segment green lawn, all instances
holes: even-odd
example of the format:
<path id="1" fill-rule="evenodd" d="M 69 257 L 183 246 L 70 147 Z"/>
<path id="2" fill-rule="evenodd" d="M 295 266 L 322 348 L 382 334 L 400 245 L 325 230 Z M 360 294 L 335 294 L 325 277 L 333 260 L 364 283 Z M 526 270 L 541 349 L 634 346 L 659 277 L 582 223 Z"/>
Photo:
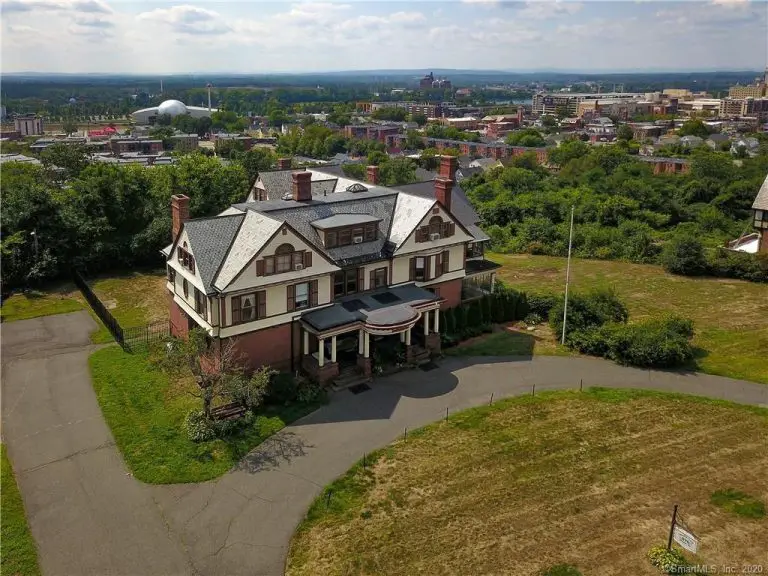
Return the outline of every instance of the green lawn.
<path id="1" fill-rule="evenodd" d="M 165 286 L 166 282 L 164 273 L 151 273 L 133 272 L 129 274 L 92 279 L 89 283 L 96 294 L 123 328 L 139 326 L 168 317 L 168 306 Z M 95 314 L 77 289 L 71 284 L 64 284 L 43 290 L 16 294 L 5 300 L 0 311 L 3 322 L 9 322 L 43 316 L 76 311 L 84 309 L 88 310 L 100 328 L 90 336 L 93 343 L 107 343 L 112 341 L 112 336 Z"/>
<path id="2" fill-rule="evenodd" d="M 528 332 L 524 328 L 518 329 L 506 328 L 501 331 L 471 339 L 445 351 L 446 356 L 530 356 L 534 354 L 557 355 L 572 355 L 571 351 L 567 348 L 558 344 L 551 336 L 548 326 L 542 325 L 536 327 L 534 331 Z"/>
<path id="3" fill-rule="evenodd" d="M 155 484 L 197 482 L 212 479 L 226 472 L 254 447 L 292 421 L 310 412 L 315 406 L 295 406 L 267 411 L 258 417 L 253 427 L 231 439 L 197 443 L 190 441 L 183 428 L 184 419 L 189 410 L 201 408 L 200 400 L 188 394 L 189 386 L 195 386 L 193 381 L 173 382 L 149 363 L 146 354 L 128 354 L 118 347 L 107 347 L 92 354 L 89 361 L 95 391 L 103 413 L 128 466 L 136 478 L 142 481 Z"/>
<path id="4" fill-rule="evenodd" d="M 72 292 L 73 287 L 69 286 L 57 290 L 39 291 L 33 291 L 15 294 L 3 301 L 0 313 L 3 322 L 10 322 L 44 316 L 78 311 L 84 308 L 84 304 L 78 300 Z"/>
<path id="5" fill-rule="evenodd" d="M 13 471 L 4 446 L 0 445 L 1 474 L 0 511 L 0 575 L 5 576 L 32 576 L 40 574 L 37 555 L 37 549 L 28 527 L 25 514 L 23 502 L 17 486 Z"/>
<path id="6" fill-rule="evenodd" d="M 693 344 L 698 348 L 697 368 L 703 372 L 736 378 L 768 383 L 768 364 L 764 360 L 768 344 L 768 285 L 727 279 L 681 277 L 669 274 L 657 266 L 621 262 L 572 259 L 570 290 L 574 291 L 613 287 L 629 308 L 631 321 L 671 312 L 694 319 L 696 333 Z M 498 272 L 499 276 L 512 287 L 531 293 L 554 292 L 562 293 L 564 288 L 566 259 L 542 256 L 488 254 L 489 259 L 504 265 Z"/>

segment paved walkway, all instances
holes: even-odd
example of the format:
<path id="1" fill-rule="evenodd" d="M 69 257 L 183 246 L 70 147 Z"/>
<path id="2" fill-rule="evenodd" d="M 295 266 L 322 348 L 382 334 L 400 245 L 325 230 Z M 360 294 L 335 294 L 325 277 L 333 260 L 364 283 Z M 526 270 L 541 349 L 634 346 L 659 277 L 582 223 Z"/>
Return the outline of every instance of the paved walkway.
<path id="1" fill-rule="evenodd" d="M 80 348 L 62 354 L 71 360 L 64 373 L 49 369 L 45 375 L 49 380 L 23 392 L 28 371 L 19 367 L 50 345 L 52 357 L 58 354 L 55 341 L 41 344 L 31 355 L 10 361 L 17 373 L 4 373 L 4 419 L 6 439 L 28 510 L 33 533 L 40 544 L 44 574 L 173 574 L 281 576 L 292 533 L 321 487 L 346 471 L 359 457 L 396 439 L 406 428 L 413 429 L 445 416 L 446 407 L 451 412 L 489 402 L 491 394 L 498 398 L 536 391 L 577 388 L 581 379 L 585 386 L 631 387 L 683 392 L 768 407 L 768 386 L 695 373 L 669 373 L 626 368 L 598 359 L 546 357 L 526 358 L 449 359 L 430 372 L 405 372 L 377 381 L 369 391 L 356 395 L 346 392 L 335 395 L 329 404 L 268 440 L 246 457 L 235 470 L 215 481 L 193 485 L 145 486 L 125 475 L 125 469 L 102 421 L 86 374 L 85 361 L 89 349 L 79 334 Z M 16 413 L 19 408 L 42 429 L 61 419 L 50 397 L 65 405 L 85 405 L 96 432 L 75 434 L 75 424 L 60 426 L 73 440 L 67 459 L 81 458 L 95 450 L 109 456 L 80 464 L 63 474 L 51 468 L 60 456 L 47 456 L 42 468 L 28 461 L 25 452 L 38 453 L 47 449 L 43 434 L 26 438 Z M 2 351 L 21 352 L 5 328 Z M 70 396 L 54 387 L 75 387 L 78 400 L 63 401 Z M 80 454 L 73 439 L 93 447 Z M 29 321 L 51 328 L 56 319 Z M 44 406 L 46 411 L 35 416 L 35 406 Z M 73 492 L 78 503 L 67 501 Z"/>

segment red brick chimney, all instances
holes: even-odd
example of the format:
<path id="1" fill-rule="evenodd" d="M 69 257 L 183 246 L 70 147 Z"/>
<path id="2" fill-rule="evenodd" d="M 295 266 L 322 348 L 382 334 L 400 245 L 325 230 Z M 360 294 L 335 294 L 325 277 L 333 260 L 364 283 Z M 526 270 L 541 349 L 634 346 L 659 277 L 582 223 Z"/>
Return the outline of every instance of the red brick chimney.
<path id="1" fill-rule="evenodd" d="M 293 200 L 301 202 L 312 200 L 311 187 L 311 181 L 312 173 L 308 171 L 292 172 L 293 186 Z"/>
<path id="2" fill-rule="evenodd" d="M 366 178 L 367 182 L 373 185 L 377 185 L 379 181 L 379 167 L 375 165 L 367 166 L 366 173 Z"/>
<path id="3" fill-rule="evenodd" d="M 291 168 L 292 163 L 292 159 L 290 158 L 279 158 L 277 161 L 277 166 L 278 170 L 287 170 Z"/>
<path id="4" fill-rule="evenodd" d="M 435 196 L 437 201 L 444 207 L 447 212 L 451 213 L 451 202 L 453 181 L 440 176 L 435 179 Z"/>
<path id="5" fill-rule="evenodd" d="M 183 224 L 189 219 L 189 209 L 190 199 L 187 195 L 178 194 L 171 197 L 172 232 L 172 242 L 176 240 Z"/>
<path id="6" fill-rule="evenodd" d="M 446 179 L 451 180 L 455 182 L 455 176 L 458 164 L 458 159 L 454 156 L 442 156 L 441 158 L 439 170 L 439 176 Z"/>

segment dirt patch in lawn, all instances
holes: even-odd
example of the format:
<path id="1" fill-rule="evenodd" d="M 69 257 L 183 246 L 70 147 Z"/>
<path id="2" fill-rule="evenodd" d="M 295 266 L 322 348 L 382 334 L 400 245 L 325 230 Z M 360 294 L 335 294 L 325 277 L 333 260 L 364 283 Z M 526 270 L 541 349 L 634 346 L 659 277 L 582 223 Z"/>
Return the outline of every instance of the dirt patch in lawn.
<path id="1" fill-rule="evenodd" d="M 519 398 L 453 415 L 382 451 L 364 470 L 359 464 L 333 485 L 330 506 L 326 507 L 326 492 L 317 499 L 294 539 L 289 560 L 288 575 L 395 574 L 534 574 L 554 564 L 571 563 L 590 576 L 624 574 L 657 575 L 645 556 L 650 547 L 666 541 L 672 505 L 679 504 L 682 517 L 701 540 L 699 556 L 688 555 L 693 563 L 726 565 L 758 564 L 765 561 L 764 541 L 768 520 L 739 518 L 710 503 L 713 491 L 730 487 L 766 499 L 768 491 L 764 480 L 768 475 L 768 411 L 679 396 L 632 391 L 589 390 Z"/>

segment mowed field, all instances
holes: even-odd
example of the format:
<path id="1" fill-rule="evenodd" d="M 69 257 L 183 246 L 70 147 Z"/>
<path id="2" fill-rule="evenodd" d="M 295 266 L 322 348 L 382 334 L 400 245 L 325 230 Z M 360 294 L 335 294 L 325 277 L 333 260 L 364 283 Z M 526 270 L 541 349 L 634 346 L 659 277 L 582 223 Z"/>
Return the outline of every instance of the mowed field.
<path id="1" fill-rule="evenodd" d="M 291 576 L 327 575 L 532 575 L 559 563 L 575 565 L 585 576 L 658 575 L 645 556 L 650 547 L 666 542 L 673 504 L 679 504 L 681 517 L 701 539 L 699 556 L 687 555 L 690 562 L 726 565 L 764 564 L 768 518 L 743 518 L 709 503 L 714 490 L 734 489 L 768 500 L 768 411 L 689 397 L 637 391 L 595 390 L 526 396 L 459 413 L 419 431 L 368 458 L 366 469 L 360 463 L 320 494 L 293 539 L 287 573 Z"/>
<path id="2" fill-rule="evenodd" d="M 682 277 L 666 273 L 661 267 L 621 262 L 572 259 L 570 291 L 585 291 L 595 288 L 613 287 L 629 308 L 631 321 L 667 313 L 676 313 L 694 320 L 696 334 L 693 341 L 697 349 L 697 368 L 707 373 L 768 383 L 768 364 L 765 360 L 768 342 L 768 285 L 727 279 Z M 531 293 L 551 292 L 562 293 L 564 289 L 567 259 L 542 256 L 489 254 L 489 259 L 504 265 L 497 274 L 512 287 Z"/>
<path id="3" fill-rule="evenodd" d="M 105 278 L 88 279 L 90 286 L 123 328 L 140 326 L 169 317 L 165 275 L 161 273 L 134 272 Z M 42 316 L 91 309 L 82 295 L 72 283 L 64 283 L 57 286 L 50 286 L 43 290 L 15 294 L 5 300 L 0 311 L 3 322 L 9 322 Z M 91 336 L 95 343 L 109 342 L 112 338 L 107 330 L 92 313 L 101 328 Z"/>

